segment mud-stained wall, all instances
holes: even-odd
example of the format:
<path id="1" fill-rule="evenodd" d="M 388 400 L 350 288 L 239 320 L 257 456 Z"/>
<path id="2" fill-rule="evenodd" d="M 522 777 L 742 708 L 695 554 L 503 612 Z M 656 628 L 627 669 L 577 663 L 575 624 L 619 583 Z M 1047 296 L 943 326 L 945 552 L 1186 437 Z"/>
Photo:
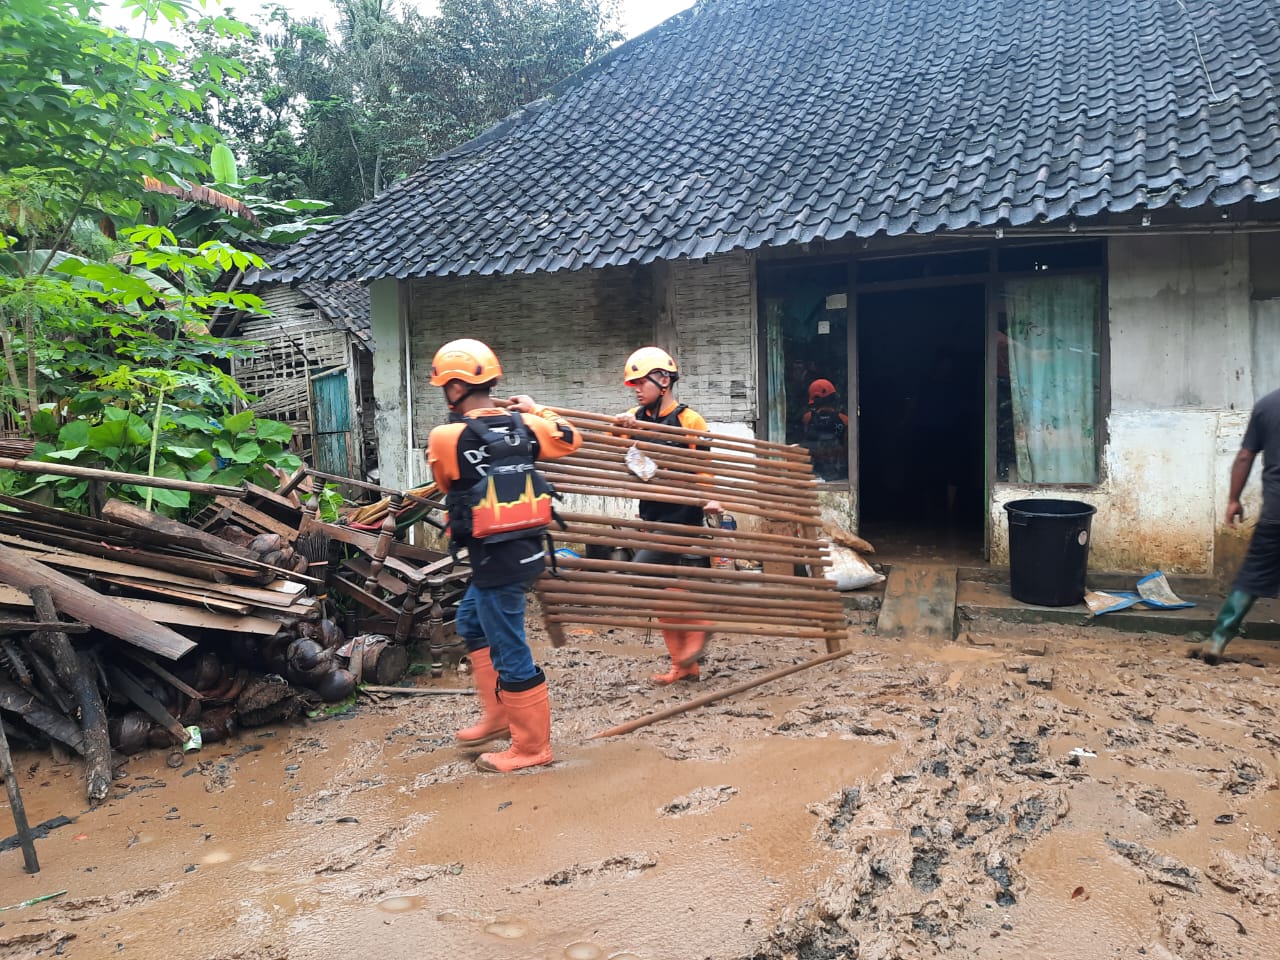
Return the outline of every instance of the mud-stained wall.
<path id="1" fill-rule="evenodd" d="M 1213 575 L 1232 565 L 1221 561 L 1240 554 L 1248 533 L 1227 529 L 1223 523 L 1229 474 L 1255 395 L 1253 350 L 1280 351 L 1280 340 L 1275 331 L 1259 330 L 1250 296 L 1249 243 L 1247 236 L 1113 238 L 1109 245 L 1110 405 L 1100 484 L 1084 489 L 997 485 L 991 506 L 993 562 L 1008 563 L 1008 528 L 1003 504 L 1026 496 L 1059 497 L 1084 501 L 1096 506 L 1089 564 L 1097 570 Z M 1255 517 L 1261 501 L 1256 469 L 1245 497 L 1246 515 Z"/>

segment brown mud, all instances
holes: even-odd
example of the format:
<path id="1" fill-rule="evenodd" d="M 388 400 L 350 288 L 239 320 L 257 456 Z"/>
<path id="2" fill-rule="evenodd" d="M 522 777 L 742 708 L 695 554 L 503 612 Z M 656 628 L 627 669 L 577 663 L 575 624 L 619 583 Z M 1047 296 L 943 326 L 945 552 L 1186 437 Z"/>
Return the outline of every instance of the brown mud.
<path id="1" fill-rule="evenodd" d="M 65 889 L 56 900 L 0 913 L 0 957 L 288 960 L 378 958 L 823 960 L 827 958 L 1028 957 L 1274 958 L 1280 948 L 1280 727 L 1280 648 L 1241 639 L 1218 669 L 1186 659 L 1183 639 L 1102 630 L 975 623 L 953 644 L 925 644 L 850 631 L 854 654 L 612 740 L 590 740 L 599 730 L 817 655 L 813 646 L 758 638 L 721 638 L 710 645 L 702 683 L 658 690 L 645 681 L 666 663 L 658 632 L 576 630 L 559 650 L 533 631 L 536 654 L 552 681 L 554 766 L 516 775 L 481 774 L 451 739 L 477 708 L 474 698 L 451 696 L 364 701 L 347 715 L 253 732 L 188 755 L 172 770 L 162 750 L 130 758 L 108 801 L 85 811 L 81 766 L 30 753 L 15 756 L 30 822 L 74 816 L 37 843 L 43 872 L 26 876 L 19 849 L 0 852 L 0 906 Z M 467 679 L 449 671 L 432 684 L 461 687 Z M 0 804 L 0 834 L 12 823 Z"/>

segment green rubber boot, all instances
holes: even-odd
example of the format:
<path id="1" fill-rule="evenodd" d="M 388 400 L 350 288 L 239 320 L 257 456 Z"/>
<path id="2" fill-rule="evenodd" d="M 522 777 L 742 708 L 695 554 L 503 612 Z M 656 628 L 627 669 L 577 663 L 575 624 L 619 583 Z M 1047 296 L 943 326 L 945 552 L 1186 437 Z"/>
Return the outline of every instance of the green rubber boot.
<path id="1" fill-rule="evenodd" d="M 1218 614 L 1213 631 L 1209 639 L 1204 642 L 1201 649 L 1201 658 L 1206 664 L 1215 665 L 1220 663 L 1226 647 L 1232 639 L 1237 636 L 1246 615 L 1256 601 L 1256 596 L 1239 590 L 1233 590 L 1227 597 Z"/>

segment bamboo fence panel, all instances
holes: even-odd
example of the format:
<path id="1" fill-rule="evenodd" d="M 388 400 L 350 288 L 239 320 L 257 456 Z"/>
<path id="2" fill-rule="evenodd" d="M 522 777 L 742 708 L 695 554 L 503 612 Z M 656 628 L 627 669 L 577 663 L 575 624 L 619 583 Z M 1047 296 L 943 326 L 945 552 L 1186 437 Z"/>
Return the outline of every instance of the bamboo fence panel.
<path id="1" fill-rule="evenodd" d="M 644 500 L 698 506 L 717 500 L 729 513 L 757 518 L 759 529 L 734 530 L 629 519 L 578 511 L 563 513 L 564 528 L 552 527 L 557 541 L 587 545 L 592 557 L 558 556 L 536 584 L 552 643 L 563 646 L 565 624 L 673 629 L 823 641 L 828 652 L 838 651 L 847 632 L 841 595 L 823 574 L 831 559 L 817 532 L 821 524 L 817 485 L 806 449 L 713 432 L 650 424 L 623 429 L 608 415 L 557 409 L 583 433 L 583 448 L 568 457 L 539 463 L 539 469 L 559 492 L 626 500 Z M 611 558 L 619 549 L 643 549 L 702 558 L 722 558 L 729 566 L 693 567 L 673 563 L 643 564 Z M 647 481 L 628 468 L 627 453 L 633 448 L 653 461 L 654 473 Z M 764 572 L 764 564 L 781 565 L 795 573 Z M 760 565 L 760 569 L 737 569 L 737 560 Z"/>

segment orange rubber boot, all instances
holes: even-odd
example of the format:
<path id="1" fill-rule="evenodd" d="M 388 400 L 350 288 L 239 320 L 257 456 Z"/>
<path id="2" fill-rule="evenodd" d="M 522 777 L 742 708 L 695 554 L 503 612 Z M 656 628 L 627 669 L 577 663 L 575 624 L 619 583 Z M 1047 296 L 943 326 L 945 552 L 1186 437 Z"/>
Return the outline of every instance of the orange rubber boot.
<path id="1" fill-rule="evenodd" d="M 684 667 L 696 666 L 703 657 L 709 642 L 709 634 L 705 631 L 686 631 L 684 635 L 684 644 L 680 659 L 676 661 L 679 666 Z M 691 620 L 686 622 L 692 625 L 706 624 L 706 621 Z"/>
<path id="2" fill-rule="evenodd" d="M 498 680 L 496 672 L 492 664 L 490 648 L 486 647 L 467 654 L 473 673 L 475 685 L 482 708 L 482 716 L 479 723 L 456 732 L 456 745 L 466 747 L 473 747 L 488 743 L 493 740 L 507 737 L 509 733 L 509 722 L 506 708 L 498 698 L 496 690 Z"/>
<path id="3" fill-rule="evenodd" d="M 651 678 L 655 684 L 663 686 L 683 680 L 695 682 L 699 679 L 700 670 L 696 658 L 696 651 L 691 658 L 687 651 L 692 652 L 696 644 L 699 650 L 703 642 L 701 636 L 690 643 L 689 634 L 683 631 L 663 630 L 663 637 L 672 661 L 672 667 L 667 673 L 655 675 Z"/>
<path id="4" fill-rule="evenodd" d="M 550 741 L 550 711 L 547 684 L 544 682 L 526 691 L 502 691 L 501 696 L 509 719 L 511 738 L 511 748 L 501 752 L 482 754 L 476 762 L 479 769 L 494 772 L 509 772 L 525 768 L 550 764 L 552 760 Z"/>

